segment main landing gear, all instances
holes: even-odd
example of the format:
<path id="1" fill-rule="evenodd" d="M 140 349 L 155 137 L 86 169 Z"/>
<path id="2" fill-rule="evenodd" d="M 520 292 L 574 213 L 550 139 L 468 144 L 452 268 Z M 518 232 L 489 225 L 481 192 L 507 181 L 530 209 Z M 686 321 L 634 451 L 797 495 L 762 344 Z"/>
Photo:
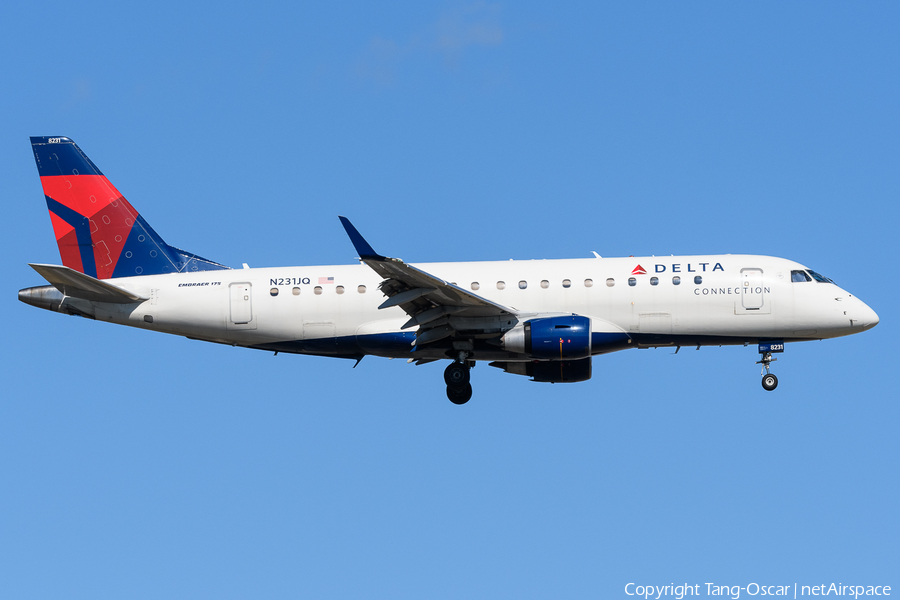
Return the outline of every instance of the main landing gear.
<path id="1" fill-rule="evenodd" d="M 460 405 L 464 404 L 470 400 L 472 396 L 472 387 L 470 383 L 470 367 L 466 358 L 466 352 L 460 352 L 459 357 L 446 368 L 444 374 L 444 379 L 447 386 L 447 396 L 450 401 L 455 404 Z"/>

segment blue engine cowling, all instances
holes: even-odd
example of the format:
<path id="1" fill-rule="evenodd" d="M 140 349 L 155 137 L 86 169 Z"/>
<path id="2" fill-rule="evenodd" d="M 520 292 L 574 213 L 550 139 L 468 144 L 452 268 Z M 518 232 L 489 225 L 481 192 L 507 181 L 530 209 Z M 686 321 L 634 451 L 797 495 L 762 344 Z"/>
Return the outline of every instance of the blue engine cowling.
<path id="1" fill-rule="evenodd" d="M 532 319 L 512 329 L 503 336 L 502 343 L 505 350 L 525 354 L 532 358 L 540 360 L 573 360 L 591 357 L 591 333 L 590 318 L 582 316 L 571 315 Z"/>

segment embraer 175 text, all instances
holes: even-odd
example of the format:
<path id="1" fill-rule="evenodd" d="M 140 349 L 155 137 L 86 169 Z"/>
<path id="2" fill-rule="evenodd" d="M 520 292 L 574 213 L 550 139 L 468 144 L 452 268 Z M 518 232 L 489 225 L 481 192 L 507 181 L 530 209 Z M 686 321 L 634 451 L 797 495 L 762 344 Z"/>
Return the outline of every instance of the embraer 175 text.
<path id="1" fill-rule="evenodd" d="M 590 379 L 593 356 L 631 348 L 759 344 L 765 390 L 774 390 L 778 379 L 769 372 L 773 353 L 783 352 L 784 343 L 846 336 L 870 329 L 880 321 L 873 310 L 827 278 L 795 262 L 766 256 L 728 255 L 441 263 L 413 265 L 377 253 L 346 218 L 339 217 L 363 265 L 348 265 L 233 269 L 166 244 L 71 139 L 64 137 L 32 137 L 31 142 L 63 265 L 30 265 L 52 285 L 21 289 L 19 300 L 49 310 L 208 341 L 263 350 L 361 360 L 366 355 L 406 359 L 417 364 L 450 359 L 444 374 L 449 400 L 461 405 L 471 398 L 470 369 L 477 360 L 539 382 L 578 382 Z"/>

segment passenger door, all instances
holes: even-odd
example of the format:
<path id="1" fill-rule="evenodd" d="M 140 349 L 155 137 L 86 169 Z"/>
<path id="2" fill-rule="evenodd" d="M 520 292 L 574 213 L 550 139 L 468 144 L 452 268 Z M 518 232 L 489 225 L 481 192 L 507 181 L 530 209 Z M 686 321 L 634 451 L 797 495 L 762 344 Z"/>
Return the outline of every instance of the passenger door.
<path id="1" fill-rule="evenodd" d="M 741 270 L 740 299 L 735 301 L 735 314 L 769 314 L 771 311 L 766 295 L 766 288 L 763 276 L 763 270 L 759 268 L 745 268 Z"/>

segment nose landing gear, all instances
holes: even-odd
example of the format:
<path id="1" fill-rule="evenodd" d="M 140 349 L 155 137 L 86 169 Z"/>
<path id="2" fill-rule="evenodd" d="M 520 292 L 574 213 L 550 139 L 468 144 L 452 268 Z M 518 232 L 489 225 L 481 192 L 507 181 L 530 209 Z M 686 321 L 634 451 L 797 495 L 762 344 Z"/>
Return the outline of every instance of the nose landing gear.
<path id="1" fill-rule="evenodd" d="M 466 360 L 467 356 L 466 352 L 460 352 L 459 357 L 446 368 L 444 374 L 444 379 L 447 386 L 447 396 L 450 401 L 455 404 L 460 405 L 464 404 L 471 399 L 473 391 L 470 382 L 470 366 Z"/>
<path id="2" fill-rule="evenodd" d="M 770 372 L 770 363 L 776 361 L 772 356 L 772 352 L 783 352 L 784 346 L 783 342 L 779 341 L 775 342 L 759 342 L 759 352 L 762 356 L 761 360 L 756 363 L 764 365 L 761 370 L 762 378 L 762 387 L 767 391 L 772 391 L 778 386 L 778 380 L 776 376 Z"/>

